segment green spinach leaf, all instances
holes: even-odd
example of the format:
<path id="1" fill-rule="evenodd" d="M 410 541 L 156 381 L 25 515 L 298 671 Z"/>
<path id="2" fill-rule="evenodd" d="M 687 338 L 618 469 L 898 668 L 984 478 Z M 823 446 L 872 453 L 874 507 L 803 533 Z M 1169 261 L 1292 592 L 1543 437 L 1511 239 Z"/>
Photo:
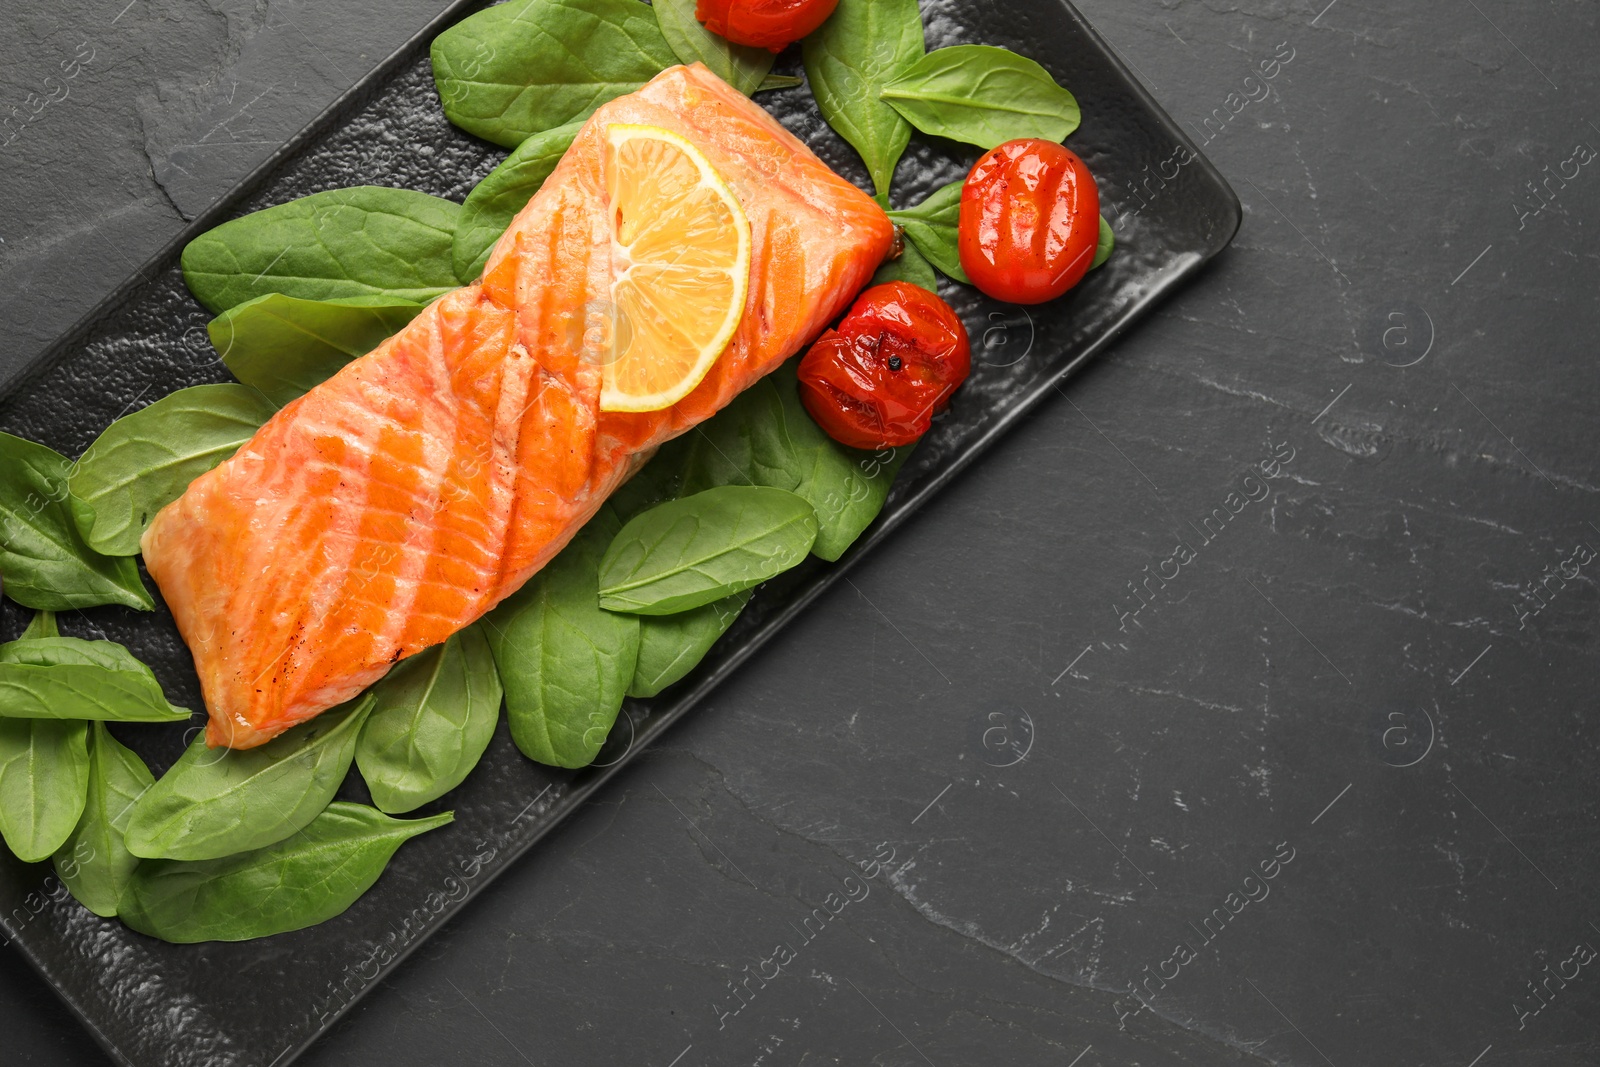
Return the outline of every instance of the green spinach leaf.
<path id="1" fill-rule="evenodd" d="M 884 87 L 909 70 L 926 51 L 918 0 L 840 0 L 838 7 L 823 26 L 804 40 L 802 50 L 805 71 L 820 110 L 827 123 L 859 152 L 872 179 L 879 203 L 886 207 L 895 166 L 910 141 L 910 124 L 879 96 Z"/>
<path id="2" fill-rule="evenodd" d="M 1077 101 L 1036 62 L 1002 48 L 983 45 L 959 45 L 935 50 L 881 86 L 880 98 L 920 131 L 990 149 L 1011 139 L 1028 138 L 1062 141 L 1078 127 L 1081 117 Z"/>
<path id="3" fill-rule="evenodd" d="M 40 638 L 51 638 L 60 636 L 55 613 L 50 611 L 37 612 L 17 640 L 28 640 Z"/>
<path id="4" fill-rule="evenodd" d="M 789 491 L 805 499 L 814 511 L 819 530 L 811 553 L 830 561 L 838 559 L 880 512 L 896 474 L 914 446 L 873 453 L 846 448 L 829 438 L 812 420 L 799 400 L 796 373 L 798 360 L 791 360 L 737 397 L 727 408 L 682 438 L 689 453 L 683 465 L 682 493 L 693 493 L 721 485 L 760 485 Z"/>
<path id="5" fill-rule="evenodd" d="M 52 858 L 55 871 L 77 900 L 96 915 L 110 917 L 116 914 L 118 901 L 140 860 L 125 848 L 124 835 L 132 805 L 155 779 L 139 756 L 113 738 L 104 724 L 97 722 L 90 726 L 87 801 L 75 830 Z"/>
<path id="6" fill-rule="evenodd" d="M 914 244 L 908 242 L 899 258 L 884 262 L 875 273 L 869 284 L 874 286 L 897 280 L 919 286 L 931 292 L 937 293 L 937 277 L 931 264 L 918 251 Z"/>
<path id="7" fill-rule="evenodd" d="M 768 74 L 757 88 L 755 92 L 764 92 L 781 89 L 797 87 L 804 84 L 804 79 L 795 76 Z"/>
<path id="8" fill-rule="evenodd" d="M 474 14 L 441 33 L 430 47 L 434 77 L 446 117 L 460 128 L 510 149 L 528 137 L 586 117 L 604 102 L 635 90 L 678 60 L 649 7 L 637 0 L 512 0 Z"/>
<path id="9" fill-rule="evenodd" d="M 638 698 L 653 697 L 688 674 L 739 616 L 753 594 L 753 590 L 745 590 L 716 602 L 673 615 L 640 617 L 640 646 L 634 675 L 627 695 Z"/>
<path id="10" fill-rule="evenodd" d="M 137 722 L 175 722 L 189 718 L 189 710 L 170 705 L 152 671 L 121 645 L 111 641 L 89 641 L 68 637 L 35 637 L 0 645 L 0 719 L 62 719 Z"/>
<path id="11" fill-rule="evenodd" d="M 131 559 L 104 556 L 86 545 L 79 529 L 94 523 L 84 504 L 71 496 L 69 488 L 71 465 L 62 455 L 44 446 L 0 432 L 0 574 L 6 594 L 19 604 L 38 609 L 58 611 L 115 603 L 147 611 L 155 607 Z"/>
<path id="12" fill-rule="evenodd" d="M 0 834 L 17 858 L 30 863 L 41 862 L 57 851 L 72 833 L 85 807 L 91 765 L 87 747 L 88 725 L 81 721 L 0 718 Z"/>
<path id="13" fill-rule="evenodd" d="M 1110 258 L 1115 246 L 1115 236 L 1111 226 L 1102 215 L 1099 221 L 1099 233 L 1096 252 L 1090 268 L 1092 270 L 1101 266 Z"/>
<path id="14" fill-rule="evenodd" d="M 692 435 L 683 435 L 664 444 L 653 458 L 610 496 L 607 501 L 608 507 L 614 511 L 620 523 L 628 521 L 644 510 L 676 497 L 681 493 L 683 472 L 690 449 Z"/>
<path id="15" fill-rule="evenodd" d="M 493 248 L 515 217 L 532 198 L 568 150 L 583 124 L 576 122 L 530 136 L 475 187 L 465 200 L 453 247 L 454 269 L 463 281 L 479 278 Z"/>
<path id="16" fill-rule="evenodd" d="M 84 665 L 111 671 L 134 673 L 153 681 L 155 677 L 150 667 L 138 659 L 123 645 L 107 640 L 89 640 L 61 636 L 51 614 L 47 623 L 37 618 L 18 640 L 0 645 L 0 665 L 15 664 L 44 666 Z"/>
<path id="17" fill-rule="evenodd" d="M 691 64 L 698 61 L 742 93 L 749 95 L 760 89 L 775 60 L 775 54 L 766 49 L 735 44 L 708 30 L 695 17 L 697 0 L 653 0 L 653 7 L 663 35 L 681 62 Z"/>
<path id="18" fill-rule="evenodd" d="M 656 506 L 629 521 L 613 540 L 601 563 L 599 579 L 600 607 L 648 615 L 667 615 L 708 604 L 761 583 L 803 560 L 817 537 L 817 519 L 809 502 L 791 492 L 760 486 L 725 485 Z"/>
<path id="19" fill-rule="evenodd" d="M 615 721 L 635 671 L 640 629 L 638 618 L 600 609 L 596 577 L 602 551 L 621 527 L 613 511 L 607 504 L 560 554 L 485 618 L 487 634 L 505 691 L 507 716 L 513 739 L 523 753 L 537 762 L 568 768 L 587 766 L 598 754 Z"/>
<path id="20" fill-rule="evenodd" d="M 422 310 L 423 304 L 397 297 L 352 297 L 315 301 L 272 292 L 226 310 L 208 325 L 209 336 L 222 361 L 239 381 L 258 390 L 279 408 L 336 374 L 345 364 L 373 349 L 402 328 Z"/>
<path id="21" fill-rule="evenodd" d="M 159 510 L 181 496 L 191 482 L 229 457 L 273 415 L 275 408 L 261 393 L 245 385 L 219 384 L 184 388 L 112 423 L 73 466 L 68 486 L 73 496 L 89 506 L 92 522 L 79 530 L 90 547 L 108 555 L 129 556 L 139 553 L 141 537 Z"/>
<path id="22" fill-rule="evenodd" d="M 948 276 L 962 283 L 971 284 L 960 263 L 958 237 L 960 199 L 965 179 L 943 186 L 914 208 L 888 212 L 890 218 L 904 228 L 906 236 L 931 263 Z"/>
<path id="23" fill-rule="evenodd" d="M 451 254 L 460 204 L 411 190 L 361 186 L 314 194 L 229 221 L 192 240 L 180 257 L 185 280 L 198 301 L 216 314 L 272 291 L 312 300 L 378 296 L 426 302 L 459 286 Z"/>
<path id="24" fill-rule="evenodd" d="M 503 691 L 492 653 L 481 626 L 473 625 L 457 633 L 444 642 L 404 660 L 369 691 L 375 701 L 356 746 L 355 760 L 377 807 L 390 814 L 406 813 L 447 793 L 462 782 L 479 761 L 496 731 Z"/>
<path id="25" fill-rule="evenodd" d="M 135 804 L 125 832 L 128 850 L 139 857 L 184 860 L 208 860 L 263 847 L 288 837 L 309 824 L 331 801 L 351 765 L 361 725 L 373 699 L 368 695 L 340 709 L 331 710 L 256 748 L 241 750 L 207 748 L 203 735 L 197 736 L 177 762 Z"/>
<path id="26" fill-rule="evenodd" d="M 407 840 L 452 822 L 451 812 L 414 820 L 397 820 L 364 805 L 336 801 L 295 835 L 281 842 L 254 851 L 206 861 L 147 860 L 138 866 L 119 903 L 118 916 L 134 930 L 169 942 L 242 941 L 305 928 L 340 915 L 375 883 L 398 848 Z"/>

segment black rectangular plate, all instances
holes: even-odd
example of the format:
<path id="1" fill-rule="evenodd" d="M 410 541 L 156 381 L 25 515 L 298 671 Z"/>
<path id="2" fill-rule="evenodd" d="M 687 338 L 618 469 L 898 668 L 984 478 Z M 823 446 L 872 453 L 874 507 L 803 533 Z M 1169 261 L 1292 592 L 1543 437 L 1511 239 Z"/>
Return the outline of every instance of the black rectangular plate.
<path id="1" fill-rule="evenodd" d="M 1075 370 L 1228 244 L 1241 221 L 1239 202 L 1224 180 L 1069 5 L 1048 0 L 923 0 L 930 48 L 977 41 L 1009 47 L 1039 60 L 1078 97 L 1084 123 L 1069 141 L 1095 174 L 1119 243 L 1115 256 L 1064 299 L 1031 309 L 991 302 L 969 287 L 945 284 L 944 293 L 966 322 L 974 344 L 974 375 L 901 472 L 880 519 L 838 564 L 810 561 L 763 587 L 733 628 L 690 677 L 654 700 L 629 702 L 597 767 L 571 773 L 538 766 L 516 752 L 503 725 L 481 764 L 462 787 L 416 814 L 453 808 L 456 823 L 406 844 L 375 888 L 343 915 L 312 929 L 247 943 L 173 946 L 140 936 L 75 904 L 47 864 L 26 866 L 0 850 L 0 929 L 78 1014 L 116 1061 L 134 1067 L 284 1066 L 464 904 L 762 645 Z M 320 190 L 365 183 L 406 187 L 460 200 L 505 153 L 448 125 L 431 82 L 427 48 L 434 34 L 483 3 L 459 3 L 341 99 L 51 349 L 0 405 L 0 427 L 76 456 L 116 417 L 181 387 L 228 379 L 205 338 L 207 315 L 186 292 L 177 264 L 182 243 L 223 220 Z M 63 616 L 64 633 L 119 640 L 154 667 L 174 703 L 203 706 L 189 656 L 167 615 L 106 608 Z M 806 87 L 763 94 L 760 100 L 842 174 L 865 186 L 860 160 L 821 121 Z M 907 206 L 965 173 L 976 151 L 917 140 L 900 166 L 895 206 Z M 188 730 L 143 725 L 116 731 L 160 772 L 181 752 Z M 0 632 L 15 637 L 29 614 L 7 601 L 0 609 Z M 777 69 L 797 73 L 792 48 Z M 362 797 L 354 774 L 349 795 Z"/>

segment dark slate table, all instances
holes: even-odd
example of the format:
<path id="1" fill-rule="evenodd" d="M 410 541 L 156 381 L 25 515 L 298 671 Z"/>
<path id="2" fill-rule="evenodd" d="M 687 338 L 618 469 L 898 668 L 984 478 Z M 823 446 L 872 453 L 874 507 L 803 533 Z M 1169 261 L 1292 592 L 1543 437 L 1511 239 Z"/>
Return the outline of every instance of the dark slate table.
<path id="1" fill-rule="evenodd" d="M 1519 4 L 1504 0 L 1244 0 L 1240 4 L 1083 0 L 1084 11 L 1236 185 L 1247 211 L 1238 241 L 1207 272 L 1003 444 L 560 832 L 372 994 L 303 1061 L 308 1064 L 910 1065 L 1591 1064 L 1600 1059 L 1600 974 L 1586 965 L 1599 941 L 1594 667 L 1600 644 L 1600 476 L 1594 348 L 1600 179 L 1595 3 Z M 439 10 L 441 0 L 66 0 L 12 12 L 0 46 L 0 109 L 18 106 L 65 57 L 84 56 L 78 75 L 0 156 L 0 310 L 8 368 L 28 359 L 262 157 Z M 7 1064 L 100 1064 L 97 1048 L 13 953 L 0 953 L 0 1058 Z M 1265 91 L 1250 73 L 1275 54 L 1285 65 Z"/>

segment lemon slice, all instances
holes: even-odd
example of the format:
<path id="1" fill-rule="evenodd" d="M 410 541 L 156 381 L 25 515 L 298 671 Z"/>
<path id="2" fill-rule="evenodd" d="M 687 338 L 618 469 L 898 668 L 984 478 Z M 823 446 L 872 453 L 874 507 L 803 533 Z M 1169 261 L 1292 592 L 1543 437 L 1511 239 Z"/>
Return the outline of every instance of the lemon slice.
<path id="1" fill-rule="evenodd" d="M 644 125 L 617 124 L 607 127 L 605 174 L 613 245 L 612 318 L 600 405 L 606 411 L 653 411 L 669 407 L 691 392 L 704 378 L 729 343 L 743 315 L 750 268 L 750 225 L 737 199 L 703 154 L 684 138 L 668 130 Z"/>

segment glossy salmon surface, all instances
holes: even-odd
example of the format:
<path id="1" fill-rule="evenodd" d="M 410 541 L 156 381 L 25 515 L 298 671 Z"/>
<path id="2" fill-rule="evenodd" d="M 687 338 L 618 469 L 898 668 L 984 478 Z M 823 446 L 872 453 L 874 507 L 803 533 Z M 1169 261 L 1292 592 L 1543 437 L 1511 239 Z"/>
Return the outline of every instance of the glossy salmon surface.
<path id="1" fill-rule="evenodd" d="M 892 225 L 875 203 L 832 171 L 758 106 L 700 66 L 670 68 L 638 92 L 603 105 L 588 122 L 559 166 L 502 237 L 478 282 L 443 296 L 384 344 L 280 411 L 241 449 L 159 513 L 142 541 L 143 556 L 193 654 L 210 717 L 207 739 L 213 745 L 250 748 L 358 694 L 402 658 L 443 641 L 516 590 L 560 549 L 658 445 L 708 417 L 801 348 L 844 309 L 882 261 L 893 239 Z M 601 412 L 598 402 L 613 263 L 604 162 L 605 128 L 614 123 L 650 124 L 682 135 L 703 153 L 737 196 L 751 225 L 752 259 L 747 305 L 734 338 L 699 387 L 669 409 L 643 413 Z"/>

